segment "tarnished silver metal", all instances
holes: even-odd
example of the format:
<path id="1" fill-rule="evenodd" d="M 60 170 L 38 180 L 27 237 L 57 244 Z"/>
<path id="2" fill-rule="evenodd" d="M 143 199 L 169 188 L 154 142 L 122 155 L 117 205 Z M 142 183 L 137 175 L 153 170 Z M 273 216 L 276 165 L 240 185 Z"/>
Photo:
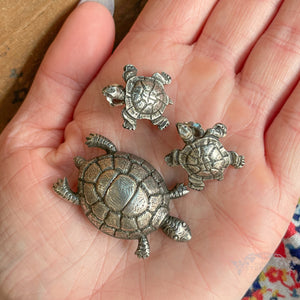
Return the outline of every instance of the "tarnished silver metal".
<path id="1" fill-rule="evenodd" d="M 223 137 L 227 134 L 227 129 L 225 125 L 221 123 L 215 124 L 213 128 L 210 128 L 204 131 L 200 124 L 192 122 L 188 122 L 184 123 L 177 123 L 177 131 L 185 143 L 185 147 L 181 150 L 176 149 L 166 156 L 165 160 L 169 166 L 174 166 L 181 165 L 187 172 L 189 176 L 189 187 L 196 190 L 202 190 L 205 186 L 203 181 L 210 179 L 223 180 L 224 171 L 230 164 L 236 168 L 240 168 L 244 166 L 245 162 L 244 156 L 239 155 L 233 151 L 227 151 L 220 142 L 219 138 Z"/>
<path id="2" fill-rule="evenodd" d="M 122 114 L 124 120 L 123 127 L 130 130 L 136 130 L 136 121 L 139 119 L 148 119 L 161 130 L 165 129 L 170 124 L 168 119 L 162 115 L 167 105 L 172 103 L 172 102 L 165 92 L 164 85 L 171 83 L 171 77 L 164 72 L 158 73 L 154 73 L 151 77 L 137 76 L 137 70 L 135 66 L 129 64 L 124 67 L 123 79 L 126 83 L 126 87 L 117 84 L 113 84 L 106 87 L 102 91 L 107 100 L 112 106 L 116 106 L 125 104 L 125 108 L 123 109 Z"/>
<path id="3" fill-rule="evenodd" d="M 66 178 L 58 180 L 53 186 L 54 191 L 61 196 L 74 204 L 81 205 L 90 222 L 103 232 L 114 237 L 124 239 L 138 239 L 136 254 L 139 258 L 146 258 L 151 254 L 147 235 L 160 227 L 166 235 L 177 241 L 187 241 L 191 239 L 191 233 L 187 224 L 178 218 L 169 215 L 169 200 L 181 197 L 188 193 L 187 187 L 182 184 L 177 184 L 172 190 L 168 190 L 162 176 L 155 170 L 153 166 L 143 159 L 132 154 L 119 152 L 111 141 L 99 134 L 90 134 L 85 143 L 90 147 L 98 147 L 104 149 L 108 154 L 88 160 L 78 156 L 74 158 L 75 165 L 79 169 L 78 188 L 77 192 L 72 191 Z"/>

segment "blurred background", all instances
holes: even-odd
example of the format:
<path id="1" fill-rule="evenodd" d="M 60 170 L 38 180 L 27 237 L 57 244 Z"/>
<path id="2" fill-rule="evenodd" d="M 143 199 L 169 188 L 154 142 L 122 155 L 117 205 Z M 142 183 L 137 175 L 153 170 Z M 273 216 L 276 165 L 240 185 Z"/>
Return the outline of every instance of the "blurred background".
<path id="1" fill-rule="evenodd" d="M 77 5 L 78 0 L 32 0 L 28 1 L 20 0 L 1 0 L 0 5 L 0 114 L 0 133 L 19 108 L 27 93 L 33 80 L 34 76 L 47 49 L 55 37 L 66 18 Z M 141 10 L 144 6 L 147 0 L 115 0 L 115 10 L 114 17 L 116 25 L 116 38 L 115 47 L 119 43 L 129 30 Z"/>

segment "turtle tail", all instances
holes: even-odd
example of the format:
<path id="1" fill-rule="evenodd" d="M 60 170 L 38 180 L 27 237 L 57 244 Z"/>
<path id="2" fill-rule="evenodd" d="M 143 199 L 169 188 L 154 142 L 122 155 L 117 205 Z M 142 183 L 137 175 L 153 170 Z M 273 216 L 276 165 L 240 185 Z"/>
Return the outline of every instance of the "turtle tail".
<path id="1" fill-rule="evenodd" d="M 177 184 L 175 187 L 175 188 L 172 189 L 169 194 L 170 199 L 174 199 L 179 198 L 189 193 L 189 191 L 186 186 L 182 183 L 181 184 Z"/>

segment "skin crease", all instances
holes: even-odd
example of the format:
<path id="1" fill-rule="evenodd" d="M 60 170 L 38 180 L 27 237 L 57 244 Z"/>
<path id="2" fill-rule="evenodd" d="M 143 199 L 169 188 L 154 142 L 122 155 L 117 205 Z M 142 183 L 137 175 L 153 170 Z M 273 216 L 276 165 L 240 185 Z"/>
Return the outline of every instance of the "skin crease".
<path id="1" fill-rule="evenodd" d="M 211 0 L 171 1 L 150 0 L 130 32 L 111 56 L 114 34 L 113 20 L 105 7 L 95 3 L 85 3 L 76 8 L 49 49 L 28 95 L 20 110 L 1 135 L 0 199 L 0 299 L 240 299 L 273 253 L 288 227 L 300 192 L 300 88 L 299 84 L 300 52 L 300 9 L 298 0 L 249 1 Z M 159 230 L 149 235 L 151 254 L 147 260 L 138 260 L 134 254 L 138 242 L 115 239 L 96 230 L 78 207 L 64 201 L 52 191 L 51 186 L 59 178 L 66 176 L 75 191 L 78 173 L 71 158 L 79 154 L 87 159 L 104 153 L 99 149 L 88 149 L 83 143 L 90 132 L 99 133 L 111 139 L 119 150 L 133 153 L 149 161 L 164 177 L 169 188 L 180 182 L 187 182 L 187 176 L 181 167 L 169 168 L 162 158 L 172 150 L 184 147 L 174 124 L 184 121 L 197 121 L 206 129 L 218 122 L 224 123 L 228 130 L 227 137 L 220 139 L 226 148 L 245 156 L 246 166 L 241 169 L 228 168 L 223 181 L 206 181 L 206 188 L 202 192 L 192 191 L 181 199 L 171 200 L 171 214 L 184 220 L 191 228 L 192 240 L 187 243 L 175 243 Z M 139 119 L 135 133 L 122 128 L 121 108 L 111 108 L 100 92 L 104 86 L 113 83 L 123 84 L 122 69 L 126 63 L 134 64 L 142 76 L 164 71 L 172 76 L 172 82 L 165 90 L 175 104 L 167 107 L 165 113 L 171 124 L 166 130 L 160 131 L 148 121 Z M 243 262 L 247 255 L 257 255 L 252 265 L 239 271 L 234 262 Z"/>

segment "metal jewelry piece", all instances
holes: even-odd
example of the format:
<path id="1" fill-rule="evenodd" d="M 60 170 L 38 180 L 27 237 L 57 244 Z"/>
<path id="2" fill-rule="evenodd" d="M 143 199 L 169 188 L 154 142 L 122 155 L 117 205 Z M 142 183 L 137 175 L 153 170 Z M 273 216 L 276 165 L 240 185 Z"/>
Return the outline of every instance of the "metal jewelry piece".
<path id="1" fill-rule="evenodd" d="M 213 128 L 210 128 L 204 131 L 200 124 L 192 122 L 188 122 L 184 123 L 177 123 L 176 125 L 178 133 L 186 145 L 182 150 L 175 149 L 165 157 L 165 160 L 169 166 L 174 166 L 181 165 L 187 172 L 189 176 L 189 187 L 196 190 L 203 190 L 205 186 L 203 181 L 210 179 L 223 180 L 224 171 L 230 164 L 236 168 L 240 168 L 244 166 L 245 162 L 244 156 L 240 156 L 235 152 L 226 150 L 220 142 L 219 138 L 226 136 L 227 130 L 226 126 L 224 124 L 220 123 L 215 124 Z"/>
<path id="2" fill-rule="evenodd" d="M 182 184 L 177 184 L 172 190 L 168 190 L 162 177 L 151 164 L 133 154 L 118 152 L 114 144 L 106 138 L 97 134 L 90 134 L 86 142 L 87 146 L 102 148 L 107 154 L 88 160 L 78 156 L 74 158 L 75 165 L 79 170 L 78 189 L 76 193 L 72 191 L 66 178 L 58 180 L 53 186 L 55 192 L 72 203 L 82 206 L 84 212 L 92 224 L 105 233 L 111 236 L 122 239 L 138 239 L 138 246 L 135 254 L 140 258 L 145 258 L 151 255 L 147 235 L 160 227 L 166 235 L 177 241 L 187 241 L 191 239 L 191 233 L 187 224 L 178 218 L 169 215 L 169 200 L 181 197 L 188 193 L 187 187 Z"/>
<path id="3" fill-rule="evenodd" d="M 126 83 L 126 87 L 116 84 L 110 85 L 104 88 L 102 92 L 111 106 L 116 106 L 125 104 L 125 108 L 123 109 L 122 114 L 124 120 L 123 127 L 130 130 L 136 130 L 136 121 L 139 119 L 148 119 L 161 130 L 165 129 L 170 124 L 168 119 L 162 115 L 165 109 L 168 104 L 173 104 L 169 97 L 165 94 L 164 85 L 171 83 L 171 77 L 167 74 L 163 72 L 159 73 L 154 73 L 151 77 L 137 76 L 137 70 L 135 66 L 129 64 L 124 67 L 123 79 Z"/>

